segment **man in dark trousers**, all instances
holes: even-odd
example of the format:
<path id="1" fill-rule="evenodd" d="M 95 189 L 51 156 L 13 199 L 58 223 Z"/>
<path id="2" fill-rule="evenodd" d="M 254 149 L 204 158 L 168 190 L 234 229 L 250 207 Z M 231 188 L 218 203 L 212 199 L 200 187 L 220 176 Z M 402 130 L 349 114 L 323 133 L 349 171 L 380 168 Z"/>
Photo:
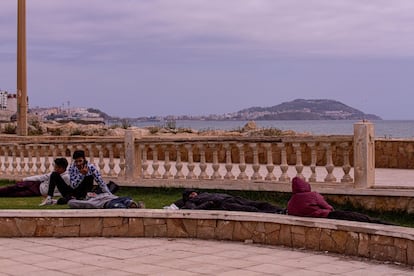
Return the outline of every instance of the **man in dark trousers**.
<path id="1" fill-rule="evenodd" d="M 198 193 L 197 191 L 190 189 L 186 189 L 183 193 L 183 201 L 184 205 L 180 208 L 185 209 L 193 209 L 216 210 L 238 211 L 253 212 L 275 213 L 282 214 L 285 212 L 285 209 L 270 204 L 266 202 L 255 201 L 240 197 L 227 194 L 219 193 L 206 193 L 208 192 Z"/>
<path id="2" fill-rule="evenodd" d="M 12 185 L 5 186 L 0 188 L 0 197 L 18 197 L 41 196 L 46 196 L 48 191 L 49 185 L 50 177 L 52 173 L 46 173 L 48 174 L 43 174 L 26 177 Z M 68 161 L 64 158 L 56 158 L 54 161 L 54 172 L 59 173 L 66 185 L 69 185 L 69 175 L 66 171 L 68 165 Z M 54 193 L 58 192 L 55 189 Z"/>
<path id="3" fill-rule="evenodd" d="M 73 161 L 69 168 L 70 186 L 66 185 L 62 178 L 59 174 L 53 173 L 51 174 L 48 195 L 42 204 L 43 205 L 48 205 L 52 204 L 53 192 L 56 186 L 63 197 L 58 200 L 58 204 L 65 204 L 72 199 L 83 199 L 86 197 L 87 193 L 93 191 L 93 182 L 96 181 L 99 187 L 101 192 L 107 193 L 111 194 L 111 193 L 107 185 L 104 181 L 100 173 L 94 164 L 88 162 L 85 157 L 85 152 L 82 150 L 76 150 L 73 154 Z"/>

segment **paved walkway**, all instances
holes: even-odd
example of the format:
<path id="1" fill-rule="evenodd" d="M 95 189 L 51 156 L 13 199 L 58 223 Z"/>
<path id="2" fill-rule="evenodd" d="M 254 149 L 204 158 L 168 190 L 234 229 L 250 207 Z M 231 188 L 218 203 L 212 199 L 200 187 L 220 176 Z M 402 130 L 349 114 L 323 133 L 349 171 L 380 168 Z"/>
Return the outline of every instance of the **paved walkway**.
<path id="1" fill-rule="evenodd" d="M 375 182 L 378 187 L 385 186 L 399 188 L 405 187 L 404 188 L 414 189 L 414 169 L 385 169 L 375 169 Z"/>
<path id="2" fill-rule="evenodd" d="M 183 239 L 145 238 L 0 238 L 0 275 L 39 275 L 43 276 L 76 275 L 184 275 L 297 275 L 301 276 L 312 275 L 361 275 L 365 276 L 374 275 L 414 275 L 414 271 L 412 267 L 364 260 L 319 252 L 300 250 L 294 250 L 289 248 L 232 242 Z"/>

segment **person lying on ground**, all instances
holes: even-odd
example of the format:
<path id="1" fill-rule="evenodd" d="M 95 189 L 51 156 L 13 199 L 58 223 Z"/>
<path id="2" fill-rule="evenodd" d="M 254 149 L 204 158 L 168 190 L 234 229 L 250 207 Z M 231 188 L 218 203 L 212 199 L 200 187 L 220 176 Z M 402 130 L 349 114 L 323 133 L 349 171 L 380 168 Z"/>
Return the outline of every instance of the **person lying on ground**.
<path id="1" fill-rule="evenodd" d="M 31 176 L 23 178 L 22 181 L 18 181 L 15 185 L 11 185 L 0 188 L 0 197 L 19 197 L 42 196 L 46 196 L 49 188 L 49 183 L 52 172 L 49 173 Z M 66 185 L 68 186 L 70 182 L 68 172 L 66 171 L 68 164 L 67 158 L 56 158 L 54 161 L 54 172 L 60 175 Z M 53 192 L 56 196 L 60 195 L 57 189 L 53 190 Z"/>
<path id="2" fill-rule="evenodd" d="M 184 206 L 184 203 L 182 198 L 180 199 L 179 199 L 171 204 L 163 207 L 163 209 L 174 210 L 178 210 Z"/>
<path id="3" fill-rule="evenodd" d="M 312 192 L 310 184 L 304 180 L 297 177 L 292 178 L 292 195 L 287 206 L 287 215 L 310 217 L 317 217 L 335 219 L 356 221 L 372 223 L 387 224 L 392 225 L 392 223 L 386 222 L 376 218 L 372 218 L 366 215 L 357 212 L 336 210 L 329 204 L 322 195 L 317 192 Z"/>
<path id="4" fill-rule="evenodd" d="M 283 214 L 285 211 L 285 209 L 271 204 L 266 202 L 256 201 L 251 200 L 237 196 L 233 196 L 228 194 L 220 193 L 209 193 L 205 192 L 199 193 L 195 190 L 190 189 L 186 189 L 183 193 L 183 204 L 182 209 L 193 209 L 216 210 L 238 211 L 255 212 L 274 213 Z"/>
<path id="5" fill-rule="evenodd" d="M 114 195 L 110 193 L 98 193 L 88 192 L 86 197 L 84 200 L 72 199 L 68 201 L 69 208 L 80 209 L 99 209 L 128 208 L 145 208 L 145 204 L 142 201 L 136 202 L 130 197 L 121 197 Z"/>
<path id="6" fill-rule="evenodd" d="M 50 177 L 49 190 L 48 188 L 47 198 L 40 205 L 49 205 L 53 204 L 52 196 L 56 186 L 62 196 L 57 203 L 60 204 L 66 204 L 69 200 L 74 198 L 79 199 L 85 198 L 87 193 L 93 190 L 94 179 L 99 187 L 101 192 L 106 193 L 111 193 L 107 185 L 95 165 L 88 162 L 85 157 L 85 152 L 82 150 L 76 150 L 73 154 L 73 161 L 69 168 L 70 186 L 66 185 L 66 184 L 60 175 L 56 173 L 52 173 Z"/>

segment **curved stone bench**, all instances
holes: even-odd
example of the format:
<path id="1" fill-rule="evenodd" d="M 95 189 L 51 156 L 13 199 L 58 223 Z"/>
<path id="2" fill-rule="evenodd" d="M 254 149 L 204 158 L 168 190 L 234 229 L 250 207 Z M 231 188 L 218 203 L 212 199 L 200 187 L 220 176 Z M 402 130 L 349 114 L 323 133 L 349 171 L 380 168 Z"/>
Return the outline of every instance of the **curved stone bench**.
<path id="1" fill-rule="evenodd" d="M 90 210 L 0 210 L 0 237 L 90 237 L 95 236 L 114 237 L 159 237 L 208 239 L 242 241 L 251 241 L 257 243 L 309 249 L 313 250 L 333 252 L 348 255 L 365 257 L 378 260 L 396 262 L 410 265 L 414 265 L 414 228 L 325 219 L 307 218 L 273 214 L 238 212 L 191 210 L 129 209 Z"/>

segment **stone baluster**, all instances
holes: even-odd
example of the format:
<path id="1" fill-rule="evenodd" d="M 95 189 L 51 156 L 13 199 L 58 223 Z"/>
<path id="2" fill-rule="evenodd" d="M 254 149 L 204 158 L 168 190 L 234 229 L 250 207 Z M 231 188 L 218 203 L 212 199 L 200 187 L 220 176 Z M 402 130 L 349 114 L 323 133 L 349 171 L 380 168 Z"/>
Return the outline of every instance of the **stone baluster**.
<path id="1" fill-rule="evenodd" d="M 100 171 L 102 175 L 106 176 L 105 166 L 104 155 L 104 151 L 102 145 L 97 145 L 96 147 L 98 151 L 99 157 L 98 166 Z"/>
<path id="2" fill-rule="evenodd" d="M 22 145 L 20 145 L 19 144 L 18 149 L 20 155 L 19 162 L 18 168 L 19 166 L 19 174 L 24 174 L 26 170 L 26 165 L 27 163 L 25 159 L 24 152 L 24 148 L 26 148 Z"/>
<path id="3" fill-rule="evenodd" d="M 176 146 L 175 144 L 176 154 L 176 166 L 175 164 L 176 170 L 176 175 L 173 177 L 176 179 L 183 179 L 185 178 L 183 173 L 182 170 L 183 165 L 181 157 L 181 146 L 182 145 L 178 144 Z"/>
<path id="4" fill-rule="evenodd" d="M 301 179 L 305 179 L 305 178 L 302 173 L 304 167 L 302 161 L 302 148 L 300 143 L 293 143 L 292 146 L 295 152 L 296 156 L 296 162 L 295 166 L 296 172 L 296 177 L 300 178 Z"/>
<path id="5" fill-rule="evenodd" d="M 114 154 L 114 144 L 107 144 L 106 147 L 108 151 L 109 155 L 109 159 L 108 168 L 109 166 L 108 176 L 110 176 L 111 177 L 116 175 L 115 172 L 114 167 L 115 169 Z"/>
<path id="6" fill-rule="evenodd" d="M 4 171 L 7 175 L 9 173 L 10 169 L 9 152 L 9 148 L 7 145 L 6 147 L 2 147 L 2 148 L 4 152 L 4 167 L 5 167 Z"/>
<path id="7" fill-rule="evenodd" d="M 33 165 L 34 165 L 33 161 L 32 157 L 33 159 L 33 150 L 31 145 L 26 145 L 27 155 L 27 161 L 28 159 L 27 166 L 28 168 L 27 172 L 30 176 L 33 172 Z"/>
<path id="8" fill-rule="evenodd" d="M 142 153 L 142 178 L 147 179 L 151 177 L 149 173 L 148 174 L 148 169 L 149 165 L 147 159 L 147 148 L 145 144 L 141 144 L 140 143 L 139 148 Z"/>
<path id="9" fill-rule="evenodd" d="M 0 156 L 0 176 L 1 175 L 5 173 L 5 168 L 3 171 L 2 167 L 4 163 L 3 164 L 3 160 Z M 5 151 L 3 146 L 1 146 L 0 149 L 0 153 L 3 152 L 3 155 L 0 155 L 1 156 L 4 156 L 5 155 Z"/>
<path id="10" fill-rule="evenodd" d="M 93 144 L 90 144 L 86 145 L 86 147 L 88 151 L 89 155 L 88 158 L 90 163 L 95 164 L 94 148 Z"/>
<path id="11" fill-rule="evenodd" d="M 195 174 L 194 175 L 194 171 L 195 165 L 193 159 L 193 149 L 191 144 L 185 144 L 185 147 L 187 151 L 188 159 L 188 163 L 187 167 L 188 169 L 188 173 L 186 177 L 188 179 L 195 179 L 197 178 Z"/>
<path id="12" fill-rule="evenodd" d="M 57 157 L 57 147 L 54 145 L 50 145 L 50 150 L 52 154 L 52 170 L 54 169 L 54 165 L 53 167 L 54 161 Z"/>
<path id="13" fill-rule="evenodd" d="M 34 173 L 37 174 L 41 174 L 41 165 L 42 165 L 40 156 L 40 152 L 41 150 L 39 145 L 35 145 L 34 147 L 36 159 L 35 165 L 35 169 Z"/>
<path id="14" fill-rule="evenodd" d="M 170 154 L 170 150 L 169 152 L 170 146 L 168 145 L 162 145 L 162 147 L 164 154 L 164 169 L 165 171 L 162 177 L 164 179 L 169 179 L 173 178 L 172 174 L 170 170 L 171 169 Z"/>
<path id="15" fill-rule="evenodd" d="M 263 179 L 259 172 L 260 168 L 259 160 L 258 156 L 258 152 L 257 143 L 250 143 L 250 147 L 252 148 L 253 154 L 253 162 L 252 166 L 253 170 L 253 174 L 251 178 L 253 180 L 259 180 Z"/>
<path id="16" fill-rule="evenodd" d="M 288 182 L 290 181 L 290 177 L 289 177 L 287 172 L 289 167 L 287 162 L 287 158 L 286 147 L 285 143 L 277 143 L 277 147 L 280 148 L 281 154 L 281 162 L 280 166 L 281 172 L 282 172 L 280 178 L 279 176 L 279 181 L 282 182 Z"/>
<path id="17" fill-rule="evenodd" d="M 11 175 L 16 175 L 17 173 L 17 167 L 16 152 L 17 146 L 13 146 L 15 145 L 11 146 L 10 145 L 10 149 L 12 153 L 12 157 L 11 170 Z"/>
<path id="18" fill-rule="evenodd" d="M 333 174 L 334 166 L 332 157 L 332 153 L 331 144 L 329 143 L 323 143 L 323 145 L 326 151 L 326 163 L 325 167 L 327 171 L 327 175 L 324 180 L 326 182 L 336 182 L 336 178 Z"/>
<path id="19" fill-rule="evenodd" d="M 159 168 L 158 153 L 158 149 L 157 145 L 152 144 L 150 147 L 152 150 L 152 154 L 153 160 L 152 164 L 153 172 L 151 176 L 151 178 L 160 178 L 161 176 L 161 175 L 158 170 Z"/>
<path id="20" fill-rule="evenodd" d="M 346 183 L 348 183 L 353 182 L 353 178 L 349 175 L 351 168 L 350 164 L 349 155 L 350 147 L 348 142 L 345 142 L 340 145 L 343 150 L 343 164 L 342 168 L 344 172 L 344 176 L 342 177 L 341 182 Z"/>
<path id="21" fill-rule="evenodd" d="M 117 144 L 116 147 L 118 148 L 119 156 L 119 167 L 120 171 L 119 172 L 118 177 L 125 177 L 126 161 L 125 159 L 124 148 L 122 144 Z"/>
<path id="22" fill-rule="evenodd" d="M 267 173 L 265 179 L 265 180 L 269 181 L 273 181 L 277 179 L 276 178 L 273 172 L 275 167 L 273 163 L 272 148 L 272 144 L 270 143 L 265 143 L 263 145 L 266 151 L 267 166 L 266 164 Z"/>
<path id="23" fill-rule="evenodd" d="M 48 145 L 42 145 L 42 156 L 44 156 L 44 173 L 48 173 L 48 172 L 52 171 L 50 167 L 51 165 L 51 161 L 50 163 L 49 156 Z"/>
<path id="24" fill-rule="evenodd" d="M 233 176 L 232 171 L 233 165 L 231 155 L 231 145 L 228 143 L 224 143 L 224 147 L 226 154 L 226 161 L 225 168 L 227 172 L 226 173 L 224 177 L 224 179 L 235 179 L 234 174 Z"/>
<path id="25" fill-rule="evenodd" d="M 67 147 L 68 150 L 70 154 L 70 157 L 72 157 L 75 149 L 73 145 L 71 144 L 70 143 Z M 91 160 L 88 161 L 93 162 Z"/>
<path id="26" fill-rule="evenodd" d="M 57 147 L 57 155 L 60 157 L 66 157 L 66 153 L 64 145 L 60 144 Z"/>
<path id="27" fill-rule="evenodd" d="M 311 174 L 309 178 L 308 179 L 309 182 L 315 182 L 317 181 L 316 166 L 317 159 L 316 144 L 315 142 L 309 142 L 311 143 L 307 143 L 307 145 L 311 150 L 311 162 L 310 166 Z"/>
<path id="28" fill-rule="evenodd" d="M 239 168 L 240 172 L 237 178 L 237 179 L 242 180 L 247 180 L 248 178 L 248 177 L 245 171 L 246 169 L 245 157 L 244 144 L 242 143 L 237 143 L 237 145 L 239 152 Z"/>
<path id="29" fill-rule="evenodd" d="M 213 150 L 213 162 L 212 166 L 213 170 L 213 174 L 211 178 L 214 179 L 221 179 L 222 177 L 219 171 L 220 167 L 219 161 L 218 158 L 218 152 L 217 145 L 215 144 L 211 144 L 210 146 Z"/>
<path id="30" fill-rule="evenodd" d="M 200 144 L 197 145 L 199 149 L 200 153 L 200 171 L 201 171 L 199 176 L 197 177 L 200 179 L 208 179 L 209 177 L 206 172 L 207 166 L 206 161 L 205 150 L 204 145 L 200 143 Z"/>

